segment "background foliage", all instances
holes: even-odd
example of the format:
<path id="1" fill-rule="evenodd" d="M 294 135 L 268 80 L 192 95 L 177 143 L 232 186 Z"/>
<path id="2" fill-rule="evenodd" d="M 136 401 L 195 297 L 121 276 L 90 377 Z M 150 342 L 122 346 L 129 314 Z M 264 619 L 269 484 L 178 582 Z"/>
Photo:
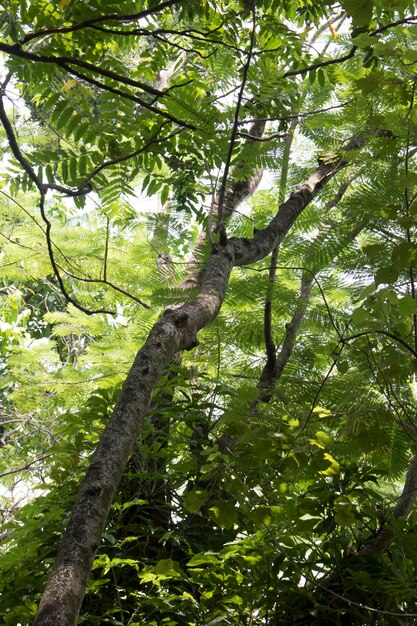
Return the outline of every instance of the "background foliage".
<path id="1" fill-rule="evenodd" d="M 79 620 L 80 624 L 210 625 L 221 624 L 415 624 L 417 609 L 415 593 L 417 557 L 416 513 L 396 515 L 395 505 L 416 495 L 402 486 L 412 471 L 416 440 L 417 313 L 415 287 L 417 206 L 415 76 L 417 24 L 414 1 L 347 1 L 337 4 L 297 0 L 249 2 L 144 2 L 11 0 L 0 13 L 3 58 L 0 215 L 2 285 L 0 307 L 2 505 L 0 609 L 5 625 L 31 624 L 81 478 L 137 350 L 166 306 L 182 302 L 194 293 L 181 282 L 192 272 L 198 236 L 209 231 L 216 217 L 215 199 L 229 168 L 228 195 L 264 168 L 262 187 L 228 217 L 227 234 L 247 237 L 270 221 L 283 197 L 298 187 L 321 160 L 333 158 L 352 137 L 362 137 L 364 148 L 339 154 L 349 162 L 300 216 L 271 265 L 267 259 L 233 272 L 225 304 L 215 322 L 199 334 L 200 345 L 174 362 L 158 386 L 148 419 L 125 474 L 99 550 Z M 272 339 L 285 363 L 266 391 L 258 382 L 267 357 L 264 343 L 266 302 L 270 302 Z M 379 554 L 373 541 L 384 532 L 390 533 L 387 547 Z M 252 135 L 254 119 L 268 121 L 262 138 Z M 204 262 L 209 246 L 197 249 Z"/>

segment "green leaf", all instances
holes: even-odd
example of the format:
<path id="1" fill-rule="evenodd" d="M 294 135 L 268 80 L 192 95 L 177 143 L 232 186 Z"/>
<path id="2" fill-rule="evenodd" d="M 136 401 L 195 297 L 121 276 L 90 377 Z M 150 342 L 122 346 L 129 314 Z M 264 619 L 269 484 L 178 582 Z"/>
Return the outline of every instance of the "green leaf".
<path id="1" fill-rule="evenodd" d="M 162 188 L 161 195 L 161 205 L 163 206 L 166 204 L 169 194 L 170 189 L 168 185 L 166 185 Z"/>
<path id="2" fill-rule="evenodd" d="M 392 266 L 385 266 L 387 267 L 382 267 L 377 270 L 375 277 L 375 283 L 377 286 L 381 284 L 391 284 L 395 283 L 398 279 L 398 271 L 396 267 Z"/>
<path id="3" fill-rule="evenodd" d="M 417 313 L 417 304 L 414 298 L 410 295 L 406 295 L 399 299 L 398 302 L 400 314 L 403 316 L 408 316 Z"/>
<path id="4" fill-rule="evenodd" d="M 76 127 L 73 133 L 73 136 L 76 141 L 79 141 L 84 138 L 87 134 L 89 130 L 90 126 L 87 122 L 83 122 Z"/>
<path id="5" fill-rule="evenodd" d="M 72 182 L 76 180 L 77 176 L 77 160 L 76 158 L 72 158 L 69 162 L 69 177 Z"/>
<path id="6" fill-rule="evenodd" d="M 316 455 L 314 461 L 315 465 L 319 471 L 320 474 L 327 476 L 334 476 L 340 473 L 340 465 L 332 455 L 326 452 L 321 452 Z"/>
<path id="7" fill-rule="evenodd" d="M 221 503 L 219 502 L 209 508 L 210 515 L 215 522 L 222 528 L 228 529 L 232 529 L 237 521 L 237 510 L 235 504 L 231 502 L 225 502 Z"/>
<path id="8" fill-rule="evenodd" d="M 368 24 L 372 17 L 373 9 L 373 0 L 343 0 L 341 3 L 344 9 L 352 18 L 352 23 L 354 28 L 368 25 Z"/>
<path id="9" fill-rule="evenodd" d="M 340 374 L 345 374 L 349 369 L 349 362 L 347 361 L 337 361 L 336 366 Z"/>
<path id="10" fill-rule="evenodd" d="M 373 318 L 368 311 L 362 307 L 354 310 L 352 314 L 352 323 L 355 325 L 362 326 L 367 325 L 374 320 L 373 319 Z"/>
<path id="11" fill-rule="evenodd" d="M 157 564 L 155 565 L 154 570 L 155 574 L 159 575 L 163 575 L 167 574 L 173 570 L 174 568 L 174 563 L 173 559 L 169 558 L 167 559 L 163 559 L 159 560 Z"/>
<path id="12" fill-rule="evenodd" d="M 56 126 L 58 130 L 64 127 L 68 124 L 72 117 L 73 112 L 71 108 L 67 107 L 62 111 L 56 122 Z"/>
<path id="13" fill-rule="evenodd" d="M 356 517 L 355 513 L 351 510 L 347 509 L 341 509 L 335 514 L 334 518 L 337 525 L 343 527 L 343 528 L 351 526 L 356 522 Z"/>
<path id="14" fill-rule="evenodd" d="M 192 567 L 197 567 L 201 565 L 206 565 L 210 564 L 214 565 L 218 565 L 220 561 L 216 555 L 212 554 L 206 554 L 196 554 L 188 561 L 187 566 Z"/>
<path id="15" fill-rule="evenodd" d="M 66 136 L 69 137 L 74 131 L 82 122 L 82 117 L 76 114 L 72 114 L 72 115 L 69 119 L 65 129 Z"/>
<path id="16" fill-rule="evenodd" d="M 69 177 L 68 162 L 65 160 L 63 160 L 61 164 L 61 171 L 63 182 L 65 183 L 67 182 Z"/>
<path id="17" fill-rule="evenodd" d="M 189 512 L 194 513 L 198 512 L 202 506 L 206 503 L 209 497 L 209 493 L 205 490 L 195 489 L 197 490 L 191 490 L 185 493 L 183 497 L 183 502 L 184 506 Z"/>

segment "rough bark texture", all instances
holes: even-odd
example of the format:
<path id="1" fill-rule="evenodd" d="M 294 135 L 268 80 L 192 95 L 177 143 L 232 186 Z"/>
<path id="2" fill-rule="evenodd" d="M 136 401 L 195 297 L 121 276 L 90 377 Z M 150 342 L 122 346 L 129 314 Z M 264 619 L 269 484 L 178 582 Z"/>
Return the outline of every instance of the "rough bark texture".
<path id="1" fill-rule="evenodd" d="M 34 623 L 37 626 L 74 626 L 77 618 L 91 569 L 113 498 L 150 403 L 152 393 L 160 377 L 177 352 L 196 346 L 196 334 L 216 317 L 224 299 L 232 267 L 252 263 L 263 258 L 282 240 L 300 214 L 322 187 L 342 167 L 341 163 L 321 163 L 309 178 L 280 208 L 268 227 L 256 233 L 252 239 L 231 239 L 224 245 L 220 245 L 212 251 L 204 276 L 202 287 L 199 295 L 175 310 L 167 310 L 164 315 L 155 325 L 137 356 L 123 386 L 120 398 L 92 458 L 90 466 L 80 488 L 70 521 L 66 530 Z"/>

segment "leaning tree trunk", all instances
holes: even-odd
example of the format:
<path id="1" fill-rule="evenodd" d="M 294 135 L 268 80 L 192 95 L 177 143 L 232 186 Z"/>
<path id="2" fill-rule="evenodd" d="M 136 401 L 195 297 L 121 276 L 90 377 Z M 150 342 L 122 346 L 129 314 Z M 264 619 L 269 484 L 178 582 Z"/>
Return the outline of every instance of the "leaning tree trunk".
<path id="1" fill-rule="evenodd" d="M 168 309 L 151 331 L 144 345 L 139 351 L 123 386 L 120 398 L 93 455 L 90 466 L 81 485 L 71 518 L 63 537 L 50 577 L 45 589 L 34 624 L 38 626 L 74 626 L 77 618 L 95 556 L 114 495 L 148 409 L 153 391 L 164 371 L 177 353 L 197 345 L 196 333 L 215 319 L 223 302 L 233 267 L 253 263 L 266 256 L 280 243 L 303 210 L 323 186 L 345 164 L 340 160 L 336 162 L 320 162 L 318 167 L 304 184 L 279 208 L 278 212 L 266 228 L 256 233 L 252 239 L 232 238 L 223 245 L 214 247 L 209 259 L 199 295 L 175 310 Z M 344 150 L 361 147 L 364 140 L 355 137 Z"/>

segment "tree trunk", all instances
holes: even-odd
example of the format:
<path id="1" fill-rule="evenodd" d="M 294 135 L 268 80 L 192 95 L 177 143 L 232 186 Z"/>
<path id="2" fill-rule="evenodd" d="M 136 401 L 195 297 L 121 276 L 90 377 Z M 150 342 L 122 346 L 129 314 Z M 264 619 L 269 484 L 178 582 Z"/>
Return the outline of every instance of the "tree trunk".
<path id="1" fill-rule="evenodd" d="M 268 226 L 255 234 L 252 239 L 232 238 L 226 244 L 214 247 L 210 256 L 199 295 L 190 301 L 173 310 L 168 309 L 151 331 L 146 342 L 137 355 L 122 389 L 121 396 L 93 455 L 90 466 L 83 481 L 48 582 L 45 589 L 34 624 L 38 626 L 74 626 L 77 618 L 94 559 L 112 502 L 128 459 L 148 409 L 153 391 L 164 371 L 177 353 L 196 346 L 196 333 L 214 320 L 223 302 L 232 268 L 258 261 L 271 252 L 273 248 L 281 242 L 297 218 L 327 181 L 346 164 L 339 162 L 321 162 L 309 178 L 280 208 Z M 362 140 L 354 139 L 344 149 L 362 146 Z"/>

